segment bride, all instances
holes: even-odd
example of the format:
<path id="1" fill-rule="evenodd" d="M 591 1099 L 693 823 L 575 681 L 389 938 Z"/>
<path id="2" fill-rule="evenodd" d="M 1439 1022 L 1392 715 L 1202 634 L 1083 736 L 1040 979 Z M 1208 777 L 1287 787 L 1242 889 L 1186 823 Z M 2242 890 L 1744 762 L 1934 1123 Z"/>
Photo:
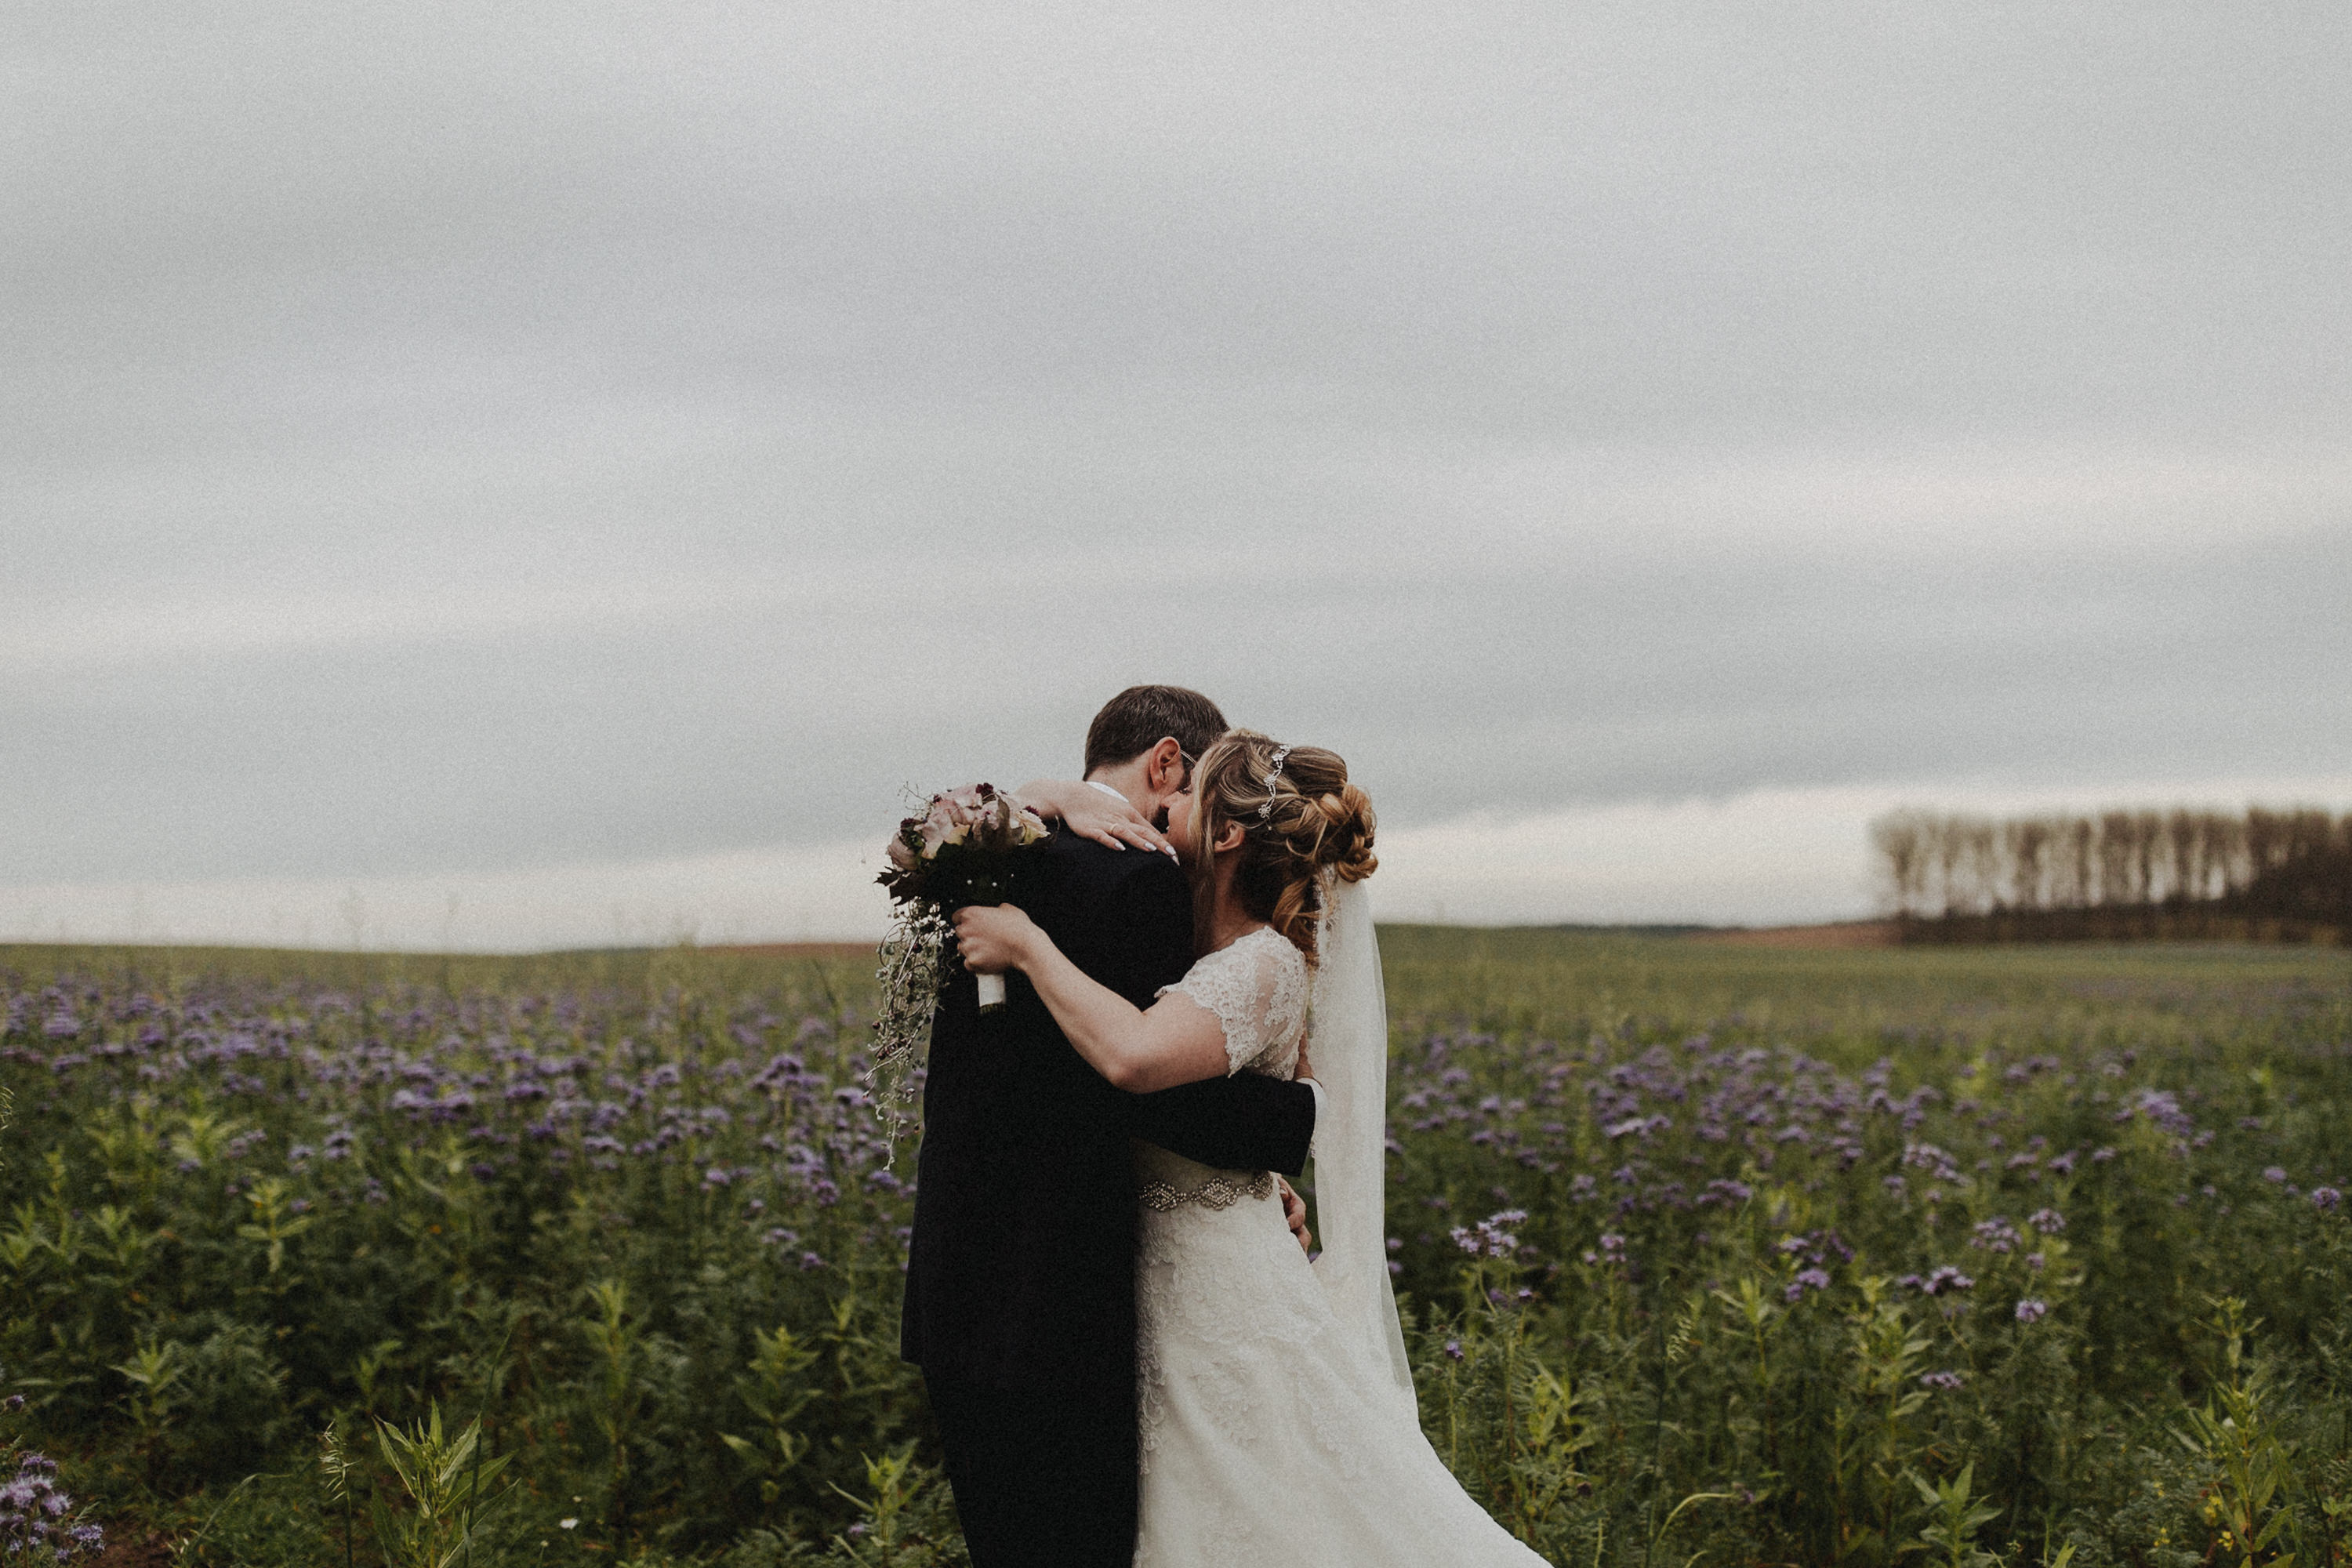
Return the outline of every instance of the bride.
<path id="1" fill-rule="evenodd" d="M 1023 972 L 1073 1045 L 1110 1083 L 1137 1093 L 1240 1071 L 1318 1079 L 1328 1100 L 1312 1147 L 1324 1252 L 1309 1265 L 1290 1235 L 1269 1173 L 1217 1172 L 1139 1142 L 1138 1348 L 1141 1508 L 1136 1568 L 1228 1568 L 1251 1563 L 1352 1568 L 1522 1568 L 1543 1561 L 1492 1521 L 1459 1486 L 1423 1436 L 1387 1269 L 1383 1214 L 1387 1031 L 1377 944 L 1361 883 L 1375 868 L 1371 805 L 1335 752 L 1234 730 L 1200 759 L 1191 794 L 1167 822 L 1194 885 L 1197 963 L 1145 1011 L 1087 977 L 1016 907 L 968 908 L 956 917 L 960 952 L 976 973 Z"/>

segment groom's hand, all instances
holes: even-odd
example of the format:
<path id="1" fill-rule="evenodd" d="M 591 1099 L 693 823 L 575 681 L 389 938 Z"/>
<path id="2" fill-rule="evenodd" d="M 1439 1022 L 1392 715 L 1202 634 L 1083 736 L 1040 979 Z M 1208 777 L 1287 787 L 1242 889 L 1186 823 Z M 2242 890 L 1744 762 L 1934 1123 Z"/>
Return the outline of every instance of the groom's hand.
<path id="1" fill-rule="evenodd" d="M 1286 1225 L 1298 1241 L 1303 1252 L 1312 1254 L 1313 1237 L 1307 1227 L 1307 1207 L 1286 1179 L 1277 1177 Z"/>

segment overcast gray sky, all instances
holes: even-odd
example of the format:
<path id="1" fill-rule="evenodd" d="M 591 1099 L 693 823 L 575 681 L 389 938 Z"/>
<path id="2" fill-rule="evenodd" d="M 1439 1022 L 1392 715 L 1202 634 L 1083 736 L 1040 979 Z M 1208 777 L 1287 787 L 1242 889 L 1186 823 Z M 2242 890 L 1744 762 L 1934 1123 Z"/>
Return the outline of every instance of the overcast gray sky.
<path id="1" fill-rule="evenodd" d="M 901 785 L 1070 770 L 1092 708 L 1132 679 L 1199 684 L 1242 722 L 1341 748 L 1383 808 L 1391 912 L 1462 919 L 1815 919 L 1867 907 L 1859 823 L 1894 801 L 2352 798 L 2352 10 L 2312 5 L 1423 5 L 248 4 L 12 7 L 0 41 L 0 932 L 527 944 L 657 934 L 860 934 L 880 908 L 852 853 L 896 816 Z"/>

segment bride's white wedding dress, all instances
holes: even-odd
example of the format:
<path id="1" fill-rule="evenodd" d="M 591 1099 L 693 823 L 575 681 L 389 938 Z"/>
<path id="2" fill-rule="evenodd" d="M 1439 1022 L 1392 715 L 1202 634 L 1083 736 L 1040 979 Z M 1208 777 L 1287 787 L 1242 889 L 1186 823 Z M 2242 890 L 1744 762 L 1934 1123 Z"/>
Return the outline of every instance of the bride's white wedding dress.
<path id="1" fill-rule="evenodd" d="M 1526 1568 L 1544 1561 L 1494 1521 L 1459 1486 L 1422 1434 L 1389 1289 L 1381 1222 L 1386 1037 L 1377 954 L 1359 888 L 1334 889 L 1343 913 L 1326 928 L 1323 967 L 1314 984 L 1299 951 L 1274 931 L 1255 931 L 1202 959 L 1174 988 L 1220 1018 L 1231 1069 L 1293 1077 L 1311 1005 L 1317 1020 L 1309 1054 L 1328 1100 L 1316 1142 L 1318 1224 L 1325 1229 L 1326 1254 L 1311 1267 L 1286 1227 L 1270 1175 L 1214 1171 L 1149 1144 L 1138 1144 L 1141 1191 L 1137 1280 L 1141 1488 L 1137 1568 Z"/>

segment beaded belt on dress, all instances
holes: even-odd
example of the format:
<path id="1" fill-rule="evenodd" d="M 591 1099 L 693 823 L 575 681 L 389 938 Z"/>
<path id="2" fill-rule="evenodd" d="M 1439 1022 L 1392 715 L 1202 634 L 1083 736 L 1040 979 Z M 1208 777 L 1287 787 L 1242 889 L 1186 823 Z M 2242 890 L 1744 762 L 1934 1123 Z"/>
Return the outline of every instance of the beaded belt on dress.
<path id="1" fill-rule="evenodd" d="M 1196 1187 L 1183 1191 L 1164 1181 L 1155 1179 L 1141 1183 L 1138 1192 L 1143 1205 L 1159 1213 L 1171 1213 L 1191 1203 L 1213 1210 L 1224 1210 L 1244 1198 L 1262 1200 L 1273 1195 L 1276 1179 L 1271 1172 L 1259 1172 L 1244 1184 L 1238 1184 L 1223 1176 L 1213 1176 Z"/>

